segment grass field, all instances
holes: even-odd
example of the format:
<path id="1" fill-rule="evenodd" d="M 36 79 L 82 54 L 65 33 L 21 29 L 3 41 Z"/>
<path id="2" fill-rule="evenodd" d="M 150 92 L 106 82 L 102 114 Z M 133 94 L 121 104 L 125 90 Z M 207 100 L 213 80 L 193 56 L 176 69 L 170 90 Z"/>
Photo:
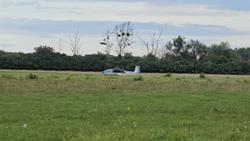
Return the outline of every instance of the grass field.
<path id="1" fill-rule="evenodd" d="M 164 74 L 143 74 L 141 79 L 135 79 L 135 76 L 127 77 L 102 76 L 96 73 L 67 72 L 19 71 L 0 71 L 0 141 L 250 141 L 250 76 L 241 76 L 207 75 L 206 78 L 201 78 L 197 75 L 175 74 L 169 77 L 164 76 Z"/>

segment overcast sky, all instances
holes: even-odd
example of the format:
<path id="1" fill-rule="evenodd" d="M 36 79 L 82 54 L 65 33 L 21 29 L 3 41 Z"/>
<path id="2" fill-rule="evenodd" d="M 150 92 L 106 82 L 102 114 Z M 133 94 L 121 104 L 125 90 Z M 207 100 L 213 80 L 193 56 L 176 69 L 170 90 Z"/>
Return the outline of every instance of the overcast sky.
<path id="1" fill-rule="evenodd" d="M 32 52 L 34 47 L 41 45 L 49 45 L 55 47 L 56 50 L 69 54 L 68 36 L 79 30 L 81 36 L 82 54 L 96 53 L 103 50 L 99 43 L 105 30 L 110 29 L 115 25 L 125 21 L 130 21 L 134 22 L 136 35 L 135 38 L 136 44 L 127 51 L 132 51 L 136 55 L 143 55 L 145 51 L 138 37 L 147 39 L 152 32 L 162 29 L 164 32 L 164 38 L 163 43 L 179 35 L 185 36 L 189 39 L 197 39 L 209 45 L 215 43 L 222 41 L 229 41 L 232 47 L 250 46 L 250 1 L 246 0 L 156 0 L 0 0 L 0 50 L 20 52 Z"/>

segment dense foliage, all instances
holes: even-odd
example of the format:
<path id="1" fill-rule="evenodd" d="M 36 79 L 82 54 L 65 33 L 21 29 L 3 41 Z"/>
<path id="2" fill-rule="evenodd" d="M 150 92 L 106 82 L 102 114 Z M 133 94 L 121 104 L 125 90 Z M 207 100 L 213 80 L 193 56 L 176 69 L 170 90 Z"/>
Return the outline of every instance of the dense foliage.
<path id="1" fill-rule="evenodd" d="M 0 51 L 0 69 L 17 69 L 38 70 L 36 69 L 45 70 L 66 70 L 89 71 L 100 71 L 109 68 L 118 67 L 130 70 L 134 69 L 134 65 L 140 65 L 143 72 L 164 72 L 187 73 L 201 73 L 199 72 L 217 74 L 250 74 L 250 48 L 231 49 L 227 43 L 223 42 L 219 44 L 215 44 L 209 47 L 198 41 L 190 40 L 192 41 L 186 41 L 184 37 L 179 36 L 166 44 L 164 48 L 161 52 L 161 58 L 151 54 L 141 57 L 132 56 L 132 54 L 128 53 L 121 57 L 99 53 L 90 55 L 80 56 L 70 56 L 56 52 L 51 47 L 43 46 L 35 48 L 35 52 L 27 54 L 21 53 L 12 53 Z"/>

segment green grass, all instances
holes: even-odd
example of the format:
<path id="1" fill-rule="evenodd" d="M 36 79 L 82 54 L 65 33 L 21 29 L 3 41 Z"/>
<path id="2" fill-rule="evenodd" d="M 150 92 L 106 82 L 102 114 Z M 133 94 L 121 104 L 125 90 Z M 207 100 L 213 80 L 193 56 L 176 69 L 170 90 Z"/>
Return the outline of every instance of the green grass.
<path id="1" fill-rule="evenodd" d="M 250 141 L 250 76 L 228 76 L 206 75 L 206 78 L 200 78 L 199 75 L 177 75 L 173 73 L 171 77 L 167 77 L 163 74 L 156 74 L 142 75 L 142 81 L 137 81 L 134 76 L 126 77 L 103 76 L 93 73 L 67 72 L 49 72 L 27 71 L 0 71 L 0 141 L 111 141 L 220 141 Z M 35 79 L 29 79 L 30 72 L 38 77 Z"/>

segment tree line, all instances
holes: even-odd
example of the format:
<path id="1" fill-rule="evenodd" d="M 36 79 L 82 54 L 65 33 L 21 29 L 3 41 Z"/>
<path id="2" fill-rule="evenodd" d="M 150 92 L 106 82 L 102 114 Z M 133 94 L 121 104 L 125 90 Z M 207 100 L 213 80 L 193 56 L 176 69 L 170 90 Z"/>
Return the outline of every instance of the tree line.
<path id="1" fill-rule="evenodd" d="M 134 32 L 132 23 L 128 22 L 117 26 L 111 31 L 107 31 L 104 35 L 104 39 L 99 43 L 105 47 L 104 53 L 99 53 L 83 56 L 78 54 L 80 47 L 80 39 L 78 33 L 69 40 L 72 46 L 73 57 L 56 51 L 52 47 L 46 46 L 41 46 L 34 48 L 34 53 L 15 53 L 0 51 L 0 69 L 12 69 L 41 70 L 64 70 L 87 71 L 101 71 L 108 68 L 120 67 L 120 68 L 128 70 L 133 70 L 135 65 L 140 65 L 143 72 L 159 72 L 164 73 L 168 72 L 173 73 L 196 73 L 225 74 L 250 74 L 250 48 L 242 48 L 232 49 L 227 42 L 223 42 L 209 46 L 208 46 L 197 40 L 186 40 L 185 37 L 179 36 L 168 42 L 161 47 L 159 42 L 162 37 L 162 32 L 158 33 L 154 32 L 151 39 L 147 41 L 142 39 L 141 40 L 147 51 L 147 55 L 141 57 L 132 55 L 132 53 L 126 52 L 126 48 L 132 46 Z M 116 55 L 111 55 L 110 51 L 115 49 Z"/>

